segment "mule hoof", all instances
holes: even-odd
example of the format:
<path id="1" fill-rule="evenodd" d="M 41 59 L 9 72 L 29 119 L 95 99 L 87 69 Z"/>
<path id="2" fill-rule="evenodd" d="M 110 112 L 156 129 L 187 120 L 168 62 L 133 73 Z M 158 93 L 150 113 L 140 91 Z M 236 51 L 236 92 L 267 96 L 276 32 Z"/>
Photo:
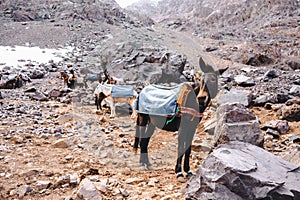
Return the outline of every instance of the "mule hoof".
<path id="1" fill-rule="evenodd" d="M 143 163 L 141 163 L 140 166 L 140 170 L 143 171 L 147 171 L 148 169 L 147 165 Z"/>
<path id="2" fill-rule="evenodd" d="M 193 176 L 193 173 L 192 172 L 188 172 L 186 175 L 187 178 L 189 178 Z"/>
<path id="3" fill-rule="evenodd" d="M 185 179 L 182 173 L 178 173 L 177 176 L 177 180 L 182 183 L 185 182 Z"/>
<path id="4" fill-rule="evenodd" d="M 152 170 L 153 168 L 151 163 L 140 163 L 140 167 L 144 169 L 145 170 Z"/>
<path id="5" fill-rule="evenodd" d="M 149 165 L 147 165 L 146 168 L 148 170 L 153 170 L 153 168 L 151 164 Z"/>

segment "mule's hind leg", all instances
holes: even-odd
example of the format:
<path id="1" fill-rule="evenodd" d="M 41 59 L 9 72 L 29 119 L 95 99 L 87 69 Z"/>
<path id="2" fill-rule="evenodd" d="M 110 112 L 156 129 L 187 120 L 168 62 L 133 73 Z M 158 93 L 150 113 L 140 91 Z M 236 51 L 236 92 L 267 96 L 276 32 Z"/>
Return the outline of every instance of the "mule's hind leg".
<path id="1" fill-rule="evenodd" d="M 141 140 L 140 145 L 141 149 L 140 162 L 141 166 L 144 166 L 149 169 L 151 166 L 151 164 L 148 157 L 148 147 L 150 139 L 154 132 L 155 128 L 155 126 L 153 124 L 149 123 L 146 130 L 145 134 L 144 135 L 142 131 L 141 134 Z"/>
<path id="2" fill-rule="evenodd" d="M 137 152 L 137 150 L 139 146 L 141 138 L 141 134 L 144 133 L 145 133 L 146 126 L 148 122 L 149 118 L 150 117 L 146 117 L 148 116 L 144 114 L 137 114 L 136 123 L 136 130 L 134 142 L 133 147 L 135 152 Z"/>
<path id="3" fill-rule="evenodd" d="M 135 154 L 137 151 L 140 143 L 141 133 L 141 128 L 145 128 L 146 127 L 142 127 L 138 125 L 136 125 L 136 130 L 134 142 L 133 147 Z"/>

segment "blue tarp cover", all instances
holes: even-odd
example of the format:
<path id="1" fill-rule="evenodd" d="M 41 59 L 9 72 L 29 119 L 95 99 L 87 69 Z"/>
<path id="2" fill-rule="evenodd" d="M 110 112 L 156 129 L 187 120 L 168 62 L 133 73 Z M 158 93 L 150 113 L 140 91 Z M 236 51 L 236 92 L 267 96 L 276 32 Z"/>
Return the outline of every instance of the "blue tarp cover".
<path id="1" fill-rule="evenodd" d="M 121 97 L 128 98 L 129 98 L 133 97 L 134 93 L 134 87 L 130 85 L 114 85 L 112 86 L 111 95 L 112 97 L 121 98 Z"/>
<path id="2" fill-rule="evenodd" d="M 168 87 L 156 85 L 151 85 L 147 86 L 143 89 L 139 95 L 138 108 L 138 112 L 141 113 L 147 114 L 164 115 L 174 115 L 176 112 L 176 107 L 177 101 L 181 88 L 183 84 L 173 87 Z"/>

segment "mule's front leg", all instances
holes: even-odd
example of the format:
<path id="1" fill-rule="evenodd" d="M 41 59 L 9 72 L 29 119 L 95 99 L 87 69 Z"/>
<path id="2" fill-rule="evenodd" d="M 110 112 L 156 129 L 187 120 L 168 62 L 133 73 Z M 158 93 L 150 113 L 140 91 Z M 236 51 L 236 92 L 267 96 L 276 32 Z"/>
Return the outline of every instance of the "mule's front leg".
<path id="1" fill-rule="evenodd" d="M 131 119 L 135 119 L 137 116 L 137 110 L 132 110 Z"/>
<path id="2" fill-rule="evenodd" d="M 177 162 L 176 161 L 175 171 L 177 178 L 180 182 L 184 182 L 184 177 L 182 173 L 182 161 L 185 150 L 185 146 L 184 139 L 183 140 L 184 134 L 183 136 L 182 131 L 179 131 L 178 140 L 178 151 L 177 149 L 178 153 Z"/>
<path id="3" fill-rule="evenodd" d="M 97 108 L 98 111 L 99 109 L 99 103 L 98 94 L 95 94 L 95 104 Z"/>
<path id="4" fill-rule="evenodd" d="M 109 97 L 109 103 L 110 105 L 111 113 L 110 117 L 113 118 L 115 117 L 116 113 L 116 108 L 114 99 L 111 97 Z"/>
<path id="5" fill-rule="evenodd" d="M 178 136 L 178 155 L 177 162 L 175 168 L 175 172 L 179 181 L 183 182 L 184 181 L 184 177 L 182 173 L 182 162 L 184 156 L 184 173 L 185 171 L 187 177 L 189 177 L 193 175 L 190 171 L 190 158 L 192 141 L 197 127 L 198 121 L 194 119 L 194 120 L 191 121 L 189 117 L 183 116 L 181 120 L 180 129 L 179 127 Z"/>

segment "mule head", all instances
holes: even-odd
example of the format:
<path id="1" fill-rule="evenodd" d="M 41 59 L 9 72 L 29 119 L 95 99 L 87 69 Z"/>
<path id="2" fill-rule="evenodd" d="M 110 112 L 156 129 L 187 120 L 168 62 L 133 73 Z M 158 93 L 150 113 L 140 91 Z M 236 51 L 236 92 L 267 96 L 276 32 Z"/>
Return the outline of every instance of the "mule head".
<path id="1" fill-rule="evenodd" d="M 68 76 L 66 71 L 61 71 L 60 74 L 60 78 L 64 79 Z"/>
<path id="2" fill-rule="evenodd" d="M 113 77 L 109 77 L 107 83 L 110 84 L 116 84 L 117 82 Z"/>
<path id="3" fill-rule="evenodd" d="M 209 65 L 205 64 L 204 60 L 201 57 L 199 60 L 199 64 L 201 71 L 196 72 L 194 79 L 195 84 L 194 88 L 199 104 L 200 111 L 204 111 L 205 107 L 207 107 L 212 98 L 216 97 L 216 96 L 218 92 L 218 75 L 219 75 L 224 72 L 224 69 L 215 71 L 213 67 Z"/>

